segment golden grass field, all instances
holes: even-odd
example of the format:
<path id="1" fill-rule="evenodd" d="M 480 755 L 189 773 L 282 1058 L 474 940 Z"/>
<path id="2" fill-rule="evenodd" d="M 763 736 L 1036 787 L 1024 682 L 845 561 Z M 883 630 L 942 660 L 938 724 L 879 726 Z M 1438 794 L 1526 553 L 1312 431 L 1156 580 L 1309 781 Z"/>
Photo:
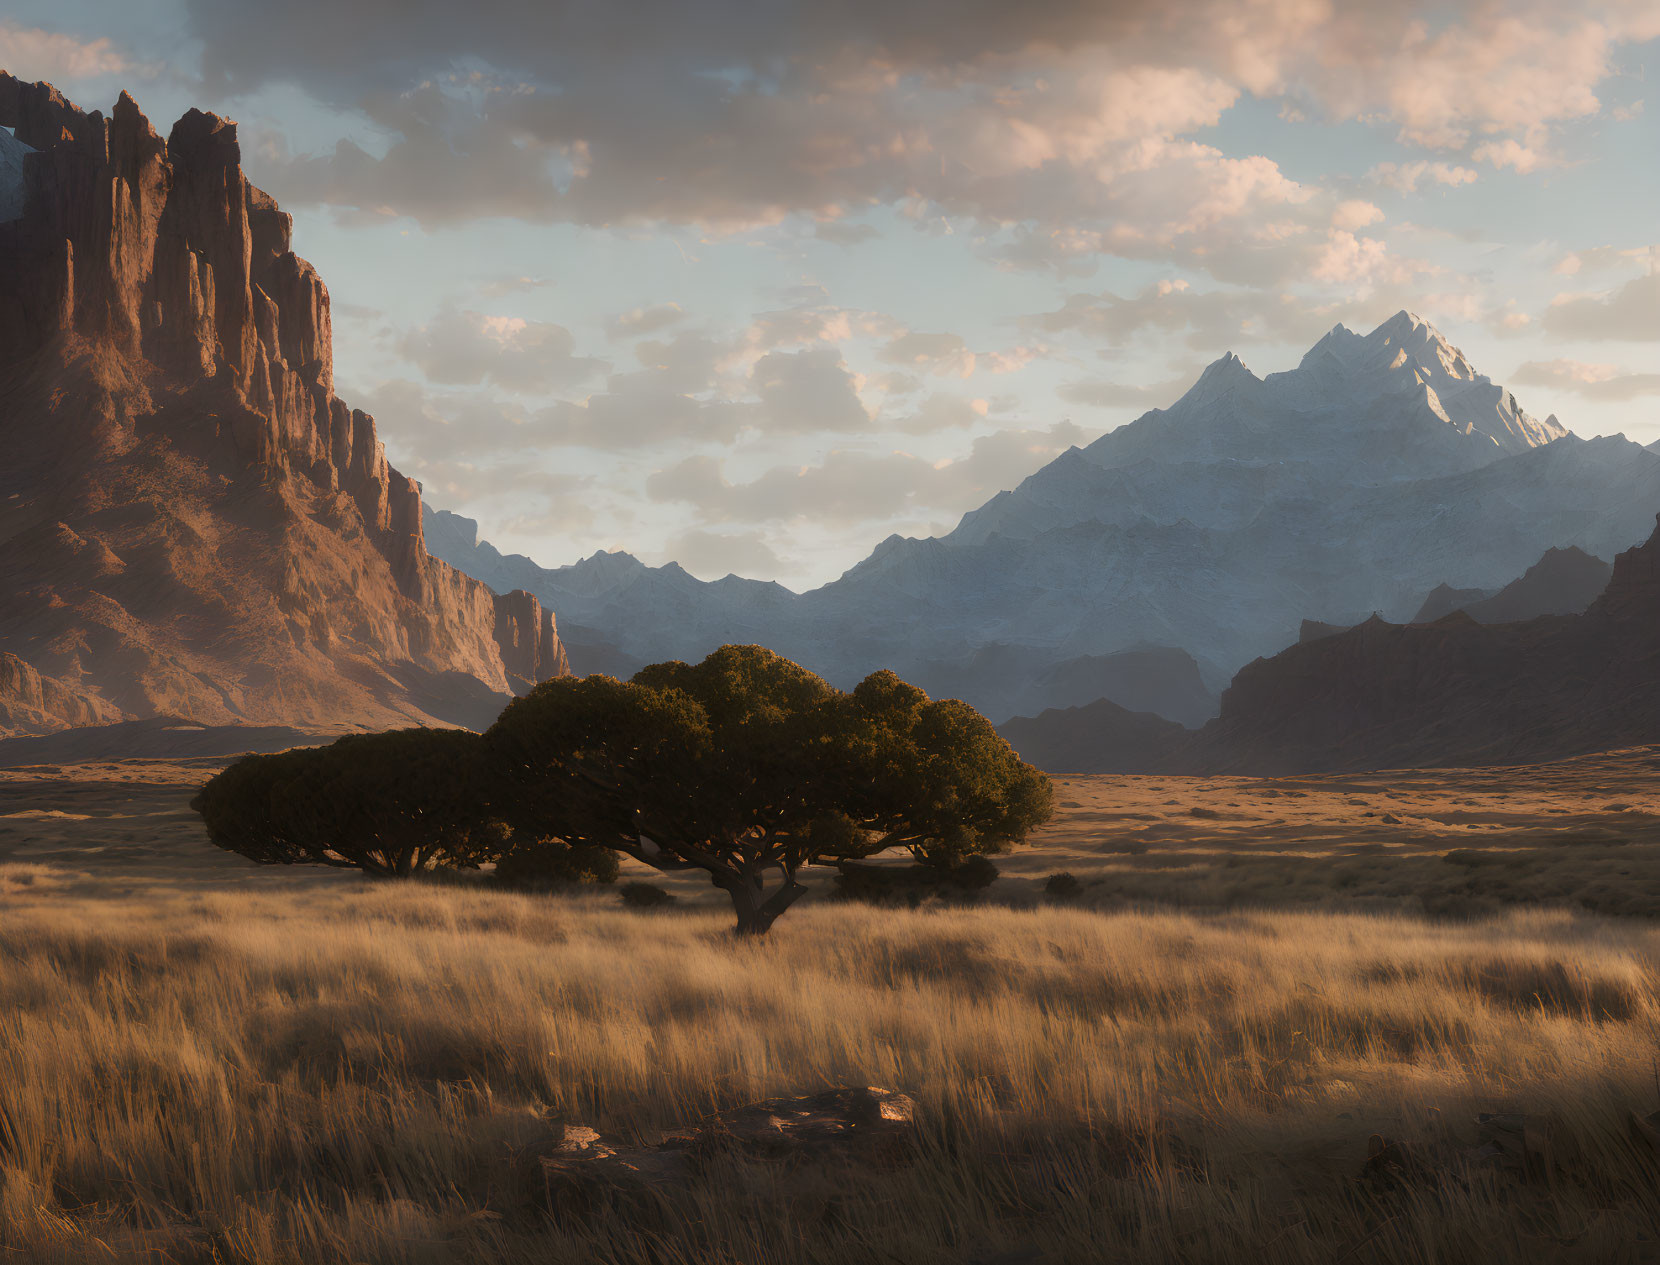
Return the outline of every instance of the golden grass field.
<path id="1" fill-rule="evenodd" d="M 1060 815 L 976 905 L 899 910 L 817 901 L 793 909 L 761 943 L 736 942 L 718 894 L 678 879 L 679 907 L 631 914 L 606 890 L 552 898 L 509 894 L 480 884 L 370 883 L 346 873 L 259 869 L 209 847 L 185 800 L 214 764 L 141 762 L 0 771 L 0 1260 L 206 1262 L 919 1262 L 1640 1262 L 1660 1259 L 1660 1155 L 1632 1136 L 1628 1117 L 1660 1110 L 1660 925 L 1660 798 L 1654 749 L 1536 768 L 1288 779 L 1059 778 Z M 568 1120 L 635 1141 L 743 1102 L 849 1084 L 883 1084 L 915 1095 L 920 1123 L 916 1153 L 894 1166 L 822 1173 L 737 1161 L 712 1166 L 689 1185 L 555 1217 L 538 1166 Z M 1474 1159 L 1478 1113 L 1526 1113 L 1549 1154 L 1527 1171 Z M 1365 1173 L 1371 1134 L 1403 1142 L 1409 1164 Z M 1084 884 L 1067 903 L 1044 898 L 1042 879 L 1064 869 Z"/>

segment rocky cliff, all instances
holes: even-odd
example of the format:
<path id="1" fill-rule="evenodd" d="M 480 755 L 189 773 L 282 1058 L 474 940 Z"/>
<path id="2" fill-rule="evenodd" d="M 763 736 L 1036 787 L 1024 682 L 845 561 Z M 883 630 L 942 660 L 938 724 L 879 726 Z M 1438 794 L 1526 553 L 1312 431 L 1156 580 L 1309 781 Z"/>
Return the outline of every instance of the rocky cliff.
<path id="1" fill-rule="evenodd" d="M 1223 697 L 1221 715 L 1164 766 L 1170 771 L 1277 773 L 1415 766 L 1520 763 L 1660 741 L 1660 531 L 1659 527 L 1646 543 L 1618 555 L 1607 588 L 1582 615 L 1548 615 L 1521 622 L 1483 624 L 1460 610 L 1429 624 L 1399 625 L 1376 619 L 1247 665 Z"/>
<path id="2" fill-rule="evenodd" d="M 1552 614 L 1578 614 L 1587 610 L 1604 591 L 1612 575 L 1610 564 L 1576 547 L 1550 548 L 1532 568 L 1496 593 L 1455 607 L 1482 623 L 1515 622 Z M 1423 622 L 1421 614 L 1414 622 Z"/>
<path id="3" fill-rule="evenodd" d="M 33 731 L 100 718 L 176 713 L 206 723 L 276 723 L 345 728 L 417 722 L 486 724 L 509 693 L 567 670 L 552 616 L 528 592 L 499 595 L 426 553 L 419 486 L 388 465 L 372 418 L 334 395 L 329 292 L 313 268 L 291 250 L 292 219 L 244 176 L 235 123 L 192 109 L 162 138 L 124 92 L 109 117 L 76 108 L 51 87 L 1 75 L 0 189 L 0 433 L 9 452 L 0 479 L 0 646 L 49 686 L 27 683 L 20 668 L 0 680 L 0 696 L 91 700 L 55 709 L 17 702 L 7 715 L 37 712 Z"/>

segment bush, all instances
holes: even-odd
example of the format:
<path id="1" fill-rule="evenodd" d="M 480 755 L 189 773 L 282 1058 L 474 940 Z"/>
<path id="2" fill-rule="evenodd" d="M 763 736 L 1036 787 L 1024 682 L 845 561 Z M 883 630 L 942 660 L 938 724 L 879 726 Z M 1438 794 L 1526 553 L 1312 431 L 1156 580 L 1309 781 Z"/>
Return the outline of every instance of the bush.
<path id="1" fill-rule="evenodd" d="M 1071 872 L 1057 872 L 1048 877 L 1045 884 L 1045 893 L 1052 898 L 1063 899 L 1077 896 L 1084 889 L 1082 884 Z"/>
<path id="2" fill-rule="evenodd" d="M 344 737 L 327 746 L 245 757 L 210 780 L 190 803 L 203 819 L 212 843 L 263 864 L 307 863 L 360 869 L 375 877 L 401 877 L 438 868 L 471 868 L 498 855 L 503 833 L 495 811 L 479 735 L 463 730 L 413 728 Z"/>
<path id="3" fill-rule="evenodd" d="M 963 892 L 976 892 L 988 887 L 1000 878 L 1000 871 L 988 856 L 973 855 L 958 863 L 941 869 L 940 883 L 943 888 Z"/>
<path id="4" fill-rule="evenodd" d="M 994 863 L 984 856 L 973 856 L 954 866 L 922 864 L 900 865 L 852 862 L 841 862 L 835 885 L 835 898 L 881 905 L 906 905 L 914 907 L 931 898 L 970 898 L 1000 878 L 1000 873 Z"/>
<path id="5" fill-rule="evenodd" d="M 515 890 L 530 891 L 553 891 L 575 886 L 615 883 L 618 876 L 619 865 L 616 853 L 608 849 L 586 845 L 572 845 L 560 840 L 538 840 L 527 844 L 509 844 L 496 866 L 495 878 L 498 883 Z"/>
<path id="6" fill-rule="evenodd" d="M 638 909 L 658 908 L 674 903 L 676 899 L 674 895 L 658 885 L 641 881 L 632 881 L 620 887 L 621 900 L 625 906 Z"/>

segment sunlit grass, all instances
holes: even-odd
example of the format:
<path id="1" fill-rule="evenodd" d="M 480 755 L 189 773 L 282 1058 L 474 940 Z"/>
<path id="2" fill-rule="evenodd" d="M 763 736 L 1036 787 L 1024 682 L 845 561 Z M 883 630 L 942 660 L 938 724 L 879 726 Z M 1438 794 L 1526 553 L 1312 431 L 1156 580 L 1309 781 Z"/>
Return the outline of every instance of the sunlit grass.
<path id="1" fill-rule="evenodd" d="M 973 908 L 908 912 L 818 903 L 792 912 L 763 943 L 735 942 L 724 911 L 627 914 L 602 896 L 543 899 L 479 889 L 352 883 L 91 899 L 22 882 L 0 890 L 0 1243 L 26 1260 L 379 1261 L 1174 1261 L 1613 1260 L 1638 1240 L 1660 1241 L 1659 1168 L 1625 1140 L 1625 1111 L 1656 1109 L 1657 932 L 1642 924 L 1545 911 L 1461 924 L 1333 913 L 1179 914 Z M 632 1140 L 747 1101 L 843 1084 L 881 1084 L 916 1095 L 924 1135 L 916 1161 L 803 1196 L 796 1178 L 769 1169 L 695 1184 L 649 1209 L 618 1205 L 579 1223 L 550 1220 L 536 1162 L 568 1119 Z M 1573 1170 L 1533 1189 L 1477 1172 L 1383 1193 L 1357 1183 L 1369 1134 L 1426 1138 L 1433 1107 L 1459 1132 L 1478 1110 L 1548 1115 L 1576 1151 Z"/>

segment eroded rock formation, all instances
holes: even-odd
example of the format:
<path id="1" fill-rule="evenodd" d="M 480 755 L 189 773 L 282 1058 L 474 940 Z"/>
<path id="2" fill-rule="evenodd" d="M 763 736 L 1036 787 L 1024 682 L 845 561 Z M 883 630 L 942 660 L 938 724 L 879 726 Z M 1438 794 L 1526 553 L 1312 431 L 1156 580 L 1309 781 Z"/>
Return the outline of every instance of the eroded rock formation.
<path id="1" fill-rule="evenodd" d="M 506 694 L 567 670 L 551 614 L 526 592 L 499 597 L 425 551 L 419 485 L 389 466 L 373 418 L 334 395 L 329 291 L 312 266 L 291 250 L 292 219 L 243 175 L 235 123 L 192 109 L 162 139 L 125 92 L 108 117 L 79 110 L 53 88 L 0 74 L 0 123 L 14 130 L 0 152 L 0 430 L 9 451 L 0 476 L 0 644 L 45 680 L 133 717 L 169 712 L 214 724 L 249 722 L 341 726 L 420 722 L 487 724 Z"/>
<path id="2" fill-rule="evenodd" d="M 1660 532 L 1617 557 L 1607 587 L 1582 615 L 1547 615 L 1521 622 L 1482 623 L 1461 610 L 1428 624 L 1397 625 L 1375 618 L 1357 627 L 1297 646 L 1243 668 L 1223 697 L 1222 713 L 1164 768 L 1169 771 L 1276 773 L 1418 766 L 1524 763 L 1660 741 Z"/>

